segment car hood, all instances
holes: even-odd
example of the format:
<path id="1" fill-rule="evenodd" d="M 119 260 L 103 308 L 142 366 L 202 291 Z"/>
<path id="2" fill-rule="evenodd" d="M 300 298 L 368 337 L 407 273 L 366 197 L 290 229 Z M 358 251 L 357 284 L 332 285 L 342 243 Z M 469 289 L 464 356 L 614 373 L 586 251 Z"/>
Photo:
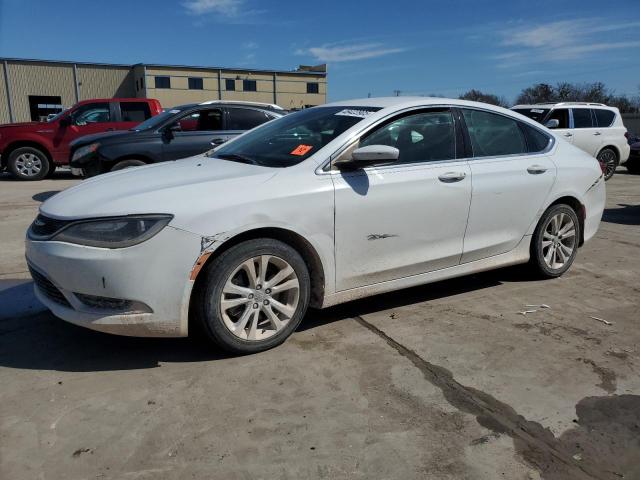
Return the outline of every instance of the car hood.
<path id="1" fill-rule="evenodd" d="M 46 122 L 20 122 L 16 123 L 13 123 L 0 125 L 0 130 L 4 130 L 13 128 L 21 130 L 35 130 L 43 128 L 41 127 L 51 126 Z"/>
<path id="2" fill-rule="evenodd" d="M 118 131 L 113 131 L 91 134 L 83 136 L 71 142 L 70 143 L 70 148 L 75 148 L 108 139 L 112 139 L 116 140 L 120 137 L 129 137 L 138 133 L 133 131 L 127 130 L 120 130 Z"/>
<path id="3" fill-rule="evenodd" d="M 256 166 L 199 155 L 191 158 L 122 170 L 91 178 L 48 199 L 39 207 L 42 214 L 59 219 L 75 219 L 150 213 L 166 213 L 175 215 L 173 226 L 185 227 L 180 221 L 212 206 L 233 205 L 247 200 L 247 192 L 256 191 L 276 174 L 279 169 Z"/>

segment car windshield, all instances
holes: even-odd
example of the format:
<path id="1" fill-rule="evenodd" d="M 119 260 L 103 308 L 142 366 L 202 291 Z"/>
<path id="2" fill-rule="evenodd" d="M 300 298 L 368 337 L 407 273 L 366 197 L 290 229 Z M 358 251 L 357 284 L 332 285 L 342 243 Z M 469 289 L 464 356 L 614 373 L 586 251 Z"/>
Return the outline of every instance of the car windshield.
<path id="1" fill-rule="evenodd" d="M 177 107 L 170 109 L 166 110 L 159 114 L 151 117 L 143 122 L 135 126 L 132 130 L 137 131 L 145 130 L 149 129 L 153 129 L 157 127 L 163 123 L 168 119 L 175 116 L 188 108 L 186 107 Z"/>
<path id="2" fill-rule="evenodd" d="M 526 116 L 530 118 L 539 123 L 542 123 L 547 115 L 551 109 L 537 108 L 519 108 L 517 109 L 513 109 L 514 111 Z"/>
<path id="3" fill-rule="evenodd" d="M 374 107 L 343 106 L 339 107 L 317 107 L 296 112 L 267 123 L 232 142 L 207 153 L 207 156 L 257 165 L 282 168 L 298 164 L 322 148 L 335 138 L 380 108 Z"/>

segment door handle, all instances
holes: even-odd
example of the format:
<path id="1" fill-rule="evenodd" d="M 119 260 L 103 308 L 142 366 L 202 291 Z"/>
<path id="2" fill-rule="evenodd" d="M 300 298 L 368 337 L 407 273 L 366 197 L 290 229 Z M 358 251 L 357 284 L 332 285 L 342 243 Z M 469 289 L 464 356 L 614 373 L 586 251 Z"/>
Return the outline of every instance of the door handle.
<path id="1" fill-rule="evenodd" d="M 452 183 L 457 182 L 462 180 L 466 177 L 466 173 L 462 172 L 448 172 L 443 174 L 438 177 L 441 182 L 446 183 Z"/>
<path id="2" fill-rule="evenodd" d="M 574 135 L 573 134 L 569 132 L 567 132 L 563 135 L 566 137 L 570 137 Z"/>
<path id="3" fill-rule="evenodd" d="M 527 168 L 528 173 L 536 175 L 537 174 L 541 174 L 546 172 L 547 168 L 541 165 L 533 165 Z"/>
<path id="4" fill-rule="evenodd" d="M 596 132 L 595 131 L 594 136 L 599 136 L 602 134 L 600 132 Z"/>

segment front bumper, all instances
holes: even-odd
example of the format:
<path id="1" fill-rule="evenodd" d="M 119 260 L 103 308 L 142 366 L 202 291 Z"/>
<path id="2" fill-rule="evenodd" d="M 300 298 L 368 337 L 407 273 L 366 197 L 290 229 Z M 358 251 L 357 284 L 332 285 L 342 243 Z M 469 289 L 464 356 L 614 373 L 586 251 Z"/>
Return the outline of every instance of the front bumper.
<path id="1" fill-rule="evenodd" d="M 69 322 L 95 330 L 129 336 L 180 337 L 188 335 L 188 306 L 193 283 L 190 279 L 191 272 L 200 252 L 201 238 L 197 235 L 168 226 L 146 242 L 128 248 L 112 249 L 89 247 L 61 242 L 26 240 L 26 259 L 34 274 L 36 297 L 58 317 Z M 130 307 L 122 310 L 115 308 L 113 300 L 127 300 Z M 86 298 L 100 297 L 107 300 L 87 303 Z"/>

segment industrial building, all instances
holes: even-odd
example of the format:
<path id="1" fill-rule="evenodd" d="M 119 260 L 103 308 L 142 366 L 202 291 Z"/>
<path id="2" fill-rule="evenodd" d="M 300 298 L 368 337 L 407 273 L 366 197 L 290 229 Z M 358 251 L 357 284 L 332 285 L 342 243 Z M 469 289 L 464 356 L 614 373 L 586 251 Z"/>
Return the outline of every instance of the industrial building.
<path id="1" fill-rule="evenodd" d="M 294 71 L 262 70 L 234 68 L 148 64 L 129 65 L 4 58 L 0 58 L 0 124 L 14 122 L 41 120 L 83 99 L 121 97 L 142 97 L 158 99 L 164 107 L 216 99 L 252 101 L 274 103 L 286 109 L 299 109 L 326 103 L 327 83 L 326 65 L 312 66 L 301 66 Z"/>

